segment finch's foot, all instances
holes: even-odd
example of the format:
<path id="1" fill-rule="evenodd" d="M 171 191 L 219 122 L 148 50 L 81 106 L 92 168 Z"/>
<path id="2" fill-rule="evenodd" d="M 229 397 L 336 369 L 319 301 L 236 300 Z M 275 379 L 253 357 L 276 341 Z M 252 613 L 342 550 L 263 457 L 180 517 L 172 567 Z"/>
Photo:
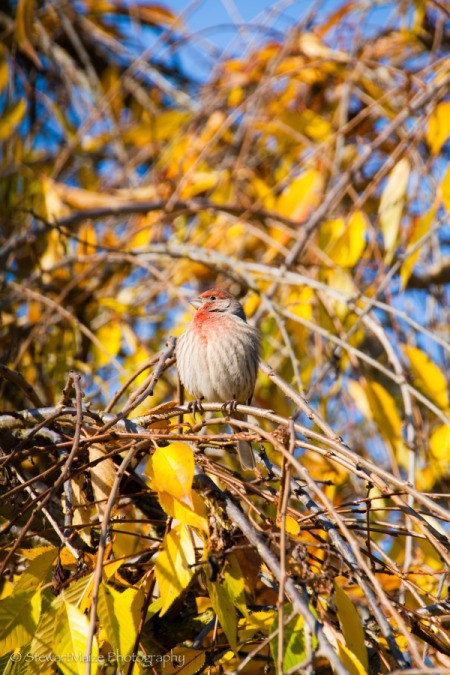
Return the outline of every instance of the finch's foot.
<path id="1" fill-rule="evenodd" d="M 188 403 L 188 411 L 193 415 L 195 420 L 195 415 L 196 413 L 203 414 L 204 410 L 202 404 L 202 398 L 194 400 Z"/>
<path id="2" fill-rule="evenodd" d="M 226 417 L 230 417 L 236 410 L 238 403 L 235 399 L 231 399 L 233 400 L 228 401 L 222 405 L 222 411 L 223 413 Z"/>

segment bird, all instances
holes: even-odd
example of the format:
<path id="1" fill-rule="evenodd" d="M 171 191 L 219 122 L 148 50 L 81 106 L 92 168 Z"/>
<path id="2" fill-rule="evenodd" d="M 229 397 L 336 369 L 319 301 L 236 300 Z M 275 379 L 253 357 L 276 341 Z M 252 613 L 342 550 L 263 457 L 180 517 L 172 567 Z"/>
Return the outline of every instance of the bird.
<path id="1" fill-rule="evenodd" d="M 245 312 L 240 302 L 226 290 L 218 288 L 211 288 L 189 302 L 197 309 L 191 322 L 178 338 L 176 348 L 177 366 L 180 380 L 184 387 L 197 401 L 222 402 L 232 413 L 237 403 L 251 404 L 259 365 L 261 348 L 260 334 L 257 328 L 248 324 Z M 251 469 L 255 467 L 255 459 L 250 442 L 240 440 L 237 445 L 240 461 L 243 469 Z M 245 416 L 235 414 L 235 418 L 244 420 Z"/>

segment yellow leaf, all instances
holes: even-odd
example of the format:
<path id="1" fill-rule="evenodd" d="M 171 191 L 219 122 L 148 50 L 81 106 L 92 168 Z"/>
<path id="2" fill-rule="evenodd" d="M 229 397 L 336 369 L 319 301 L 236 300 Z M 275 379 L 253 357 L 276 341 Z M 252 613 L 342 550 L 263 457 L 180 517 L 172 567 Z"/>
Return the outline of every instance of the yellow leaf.
<path id="1" fill-rule="evenodd" d="M 305 55 L 314 60 L 319 59 L 333 59 L 342 58 L 342 60 L 347 61 L 348 57 L 345 53 L 334 50 L 324 44 L 316 33 L 308 32 L 301 32 L 298 39 L 298 47 Z"/>
<path id="2" fill-rule="evenodd" d="M 184 184 L 181 190 L 180 195 L 182 199 L 187 199 L 195 196 L 212 189 L 218 185 L 220 178 L 220 171 L 197 171 L 190 175 L 188 182 Z"/>
<path id="3" fill-rule="evenodd" d="M 117 205 L 119 206 L 124 201 L 111 194 L 93 191 L 52 181 L 53 187 L 59 198 L 64 204 L 79 210 L 106 207 Z M 50 183 L 50 178 L 46 180 Z"/>
<path id="4" fill-rule="evenodd" d="M 249 612 L 245 620 L 245 625 L 247 625 L 255 631 L 263 633 L 265 636 L 269 635 L 272 629 L 273 624 L 277 614 L 274 609 L 269 611 L 253 612 Z"/>
<path id="5" fill-rule="evenodd" d="M 345 266 L 354 266 L 360 259 L 366 245 L 365 235 L 367 226 L 367 218 L 364 213 L 360 211 L 356 211 L 350 217 L 347 223 L 346 230 L 335 246 L 340 248 L 336 252 L 332 251 L 331 254 L 336 263 Z"/>
<path id="6" fill-rule="evenodd" d="M 114 535 L 114 542 L 113 546 L 114 554 L 116 558 L 124 557 L 128 559 L 132 556 L 142 552 L 146 550 L 145 535 L 151 534 L 142 522 L 130 522 L 118 520 L 116 525 L 113 527 Z"/>
<path id="7" fill-rule="evenodd" d="M 113 358 L 117 356 L 121 346 L 122 336 L 122 332 L 120 324 L 116 321 L 110 321 L 99 328 L 96 332 L 96 336 L 104 348 L 102 349 L 95 344 L 93 348 L 93 353 L 94 365 L 98 368 L 102 367 L 109 363 Z"/>
<path id="8" fill-rule="evenodd" d="M 95 509 L 89 502 L 85 494 L 84 485 L 85 479 L 83 475 L 79 474 L 75 474 L 70 480 L 72 492 L 73 526 L 77 528 L 77 533 L 90 547 L 92 543 L 91 535 L 93 518 L 95 514 Z"/>
<path id="9" fill-rule="evenodd" d="M 91 482 L 96 508 L 99 515 L 99 521 L 102 522 L 104 512 L 109 495 L 116 476 L 116 470 L 113 458 L 109 457 L 102 461 L 91 466 L 89 470 L 91 479 Z M 89 448 L 89 461 L 92 463 L 102 458 L 106 454 L 107 450 L 100 445 L 93 444 Z"/>
<path id="10" fill-rule="evenodd" d="M 5 654 L 17 648 L 27 644 L 31 639 L 35 632 L 38 624 L 41 608 L 41 595 L 39 591 L 29 589 L 21 592 L 14 588 L 14 592 L 0 601 L 0 653 Z"/>
<path id="11" fill-rule="evenodd" d="M 63 588 L 60 595 L 52 601 L 52 606 L 59 608 L 62 601 L 68 602 L 78 608 L 83 614 L 87 614 L 88 610 L 91 605 L 91 598 L 94 581 L 94 573 L 91 573 L 71 583 Z M 86 558 L 93 567 L 96 561 L 95 555 L 90 557 L 85 554 Z M 47 619 L 42 615 L 39 630 L 41 627 L 41 623 Z"/>
<path id="12" fill-rule="evenodd" d="M 7 60 L 1 56 L 1 49 L 0 51 L 0 94 L 4 90 L 9 80 L 9 68 Z"/>
<path id="13" fill-rule="evenodd" d="M 404 350 L 409 360 L 413 376 L 413 385 L 432 402 L 442 410 L 447 410 L 449 407 L 449 400 L 446 379 L 439 367 L 433 362 L 427 354 L 418 348 L 410 346 L 405 346 Z"/>
<path id="14" fill-rule="evenodd" d="M 58 548 L 52 547 L 47 550 L 44 549 L 42 553 L 33 559 L 29 566 L 21 574 L 15 586 L 15 592 L 22 593 L 31 590 L 35 591 L 46 579 L 55 561 L 58 554 Z"/>
<path id="15" fill-rule="evenodd" d="M 449 164 L 443 180 L 440 187 L 442 198 L 445 208 L 450 212 L 450 164 Z"/>
<path id="16" fill-rule="evenodd" d="M 12 137 L 14 131 L 22 120 L 26 110 L 26 103 L 25 99 L 21 99 L 6 109 L 0 119 L 0 142 Z"/>
<path id="17" fill-rule="evenodd" d="M 183 28 L 183 23 L 180 17 L 165 7 L 155 4 L 148 4 L 140 3 L 132 10 L 140 20 L 149 24 L 158 26 L 161 25 L 166 25 L 179 30 Z"/>
<path id="18" fill-rule="evenodd" d="M 185 524 L 198 529 L 208 535 L 209 531 L 206 508 L 204 502 L 197 493 L 193 491 L 192 494 L 193 507 L 191 508 L 169 494 L 165 492 L 159 492 L 158 496 L 161 506 L 167 514 Z"/>
<path id="19" fill-rule="evenodd" d="M 391 395 L 382 385 L 377 382 L 373 382 L 366 381 L 365 390 L 369 403 L 373 418 L 380 430 L 387 440 L 396 440 L 401 438 L 401 430 L 402 422 L 394 399 Z"/>
<path id="20" fill-rule="evenodd" d="M 205 662 L 205 651 L 197 650 L 183 646 L 173 648 L 170 653 L 154 659 L 156 664 L 162 663 L 162 672 L 166 675 L 194 675 L 202 670 Z"/>
<path id="21" fill-rule="evenodd" d="M 144 600 L 143 592 L 134 588 L 129 588 L 122 592 L 117 591 L 113 586 L 102 583 L 99 588 L 98 603 L 98 617 L 101 625 L 105 631 L 108 640 L 115 652 L 124 658 L 130 654 L 134 646 L 141 617 L 141 611 Z"/>
<path id="22" fill-rule="evenodd" d="M 243 302 L 245 313 L 247 318 L 253 316 L 261 304 L 261 300 L 259 296 L 255 294 L 253 294 L 245 300 L 244 304 Z"/>
<path id="23" fill-rule="evenodd" d="M 389 444 L 396 455 L 398 461 L 403 467 L 407 461 L 404 449 L 404 444 L 402 436 L 402 421 L 395 400 L 391 395 L 382 385 L 377 382 L 371 381 L 365 381 L 362 385 L 358 383 L 354 382 L 349 383 L 349 390 L 356 404 L 367 419 L 372 419 L 375 423 L 380 433 Z"/>
<path id="24" fill-rule="evenodd" d="M 97 245 L 97 237 L 95 228 L 89 220 L 87 223 L 81 225 L 78 231 L 77 254 L 80 256 L 91 255 L 95 252 Z"/>
<path id="25" fill-rule="evenodd" d="M 77 607 L 82 614 L 87 613 L 91 603 L 90 593 L 91 593 L 93 581 L 93 574 L 81 578 L 73 582 L 62 590 L 60 595 L 52 599 L 51 604 L 46 606 L 46 610 L 41 615 L 38 627 L 35 633 L 28 653 L 33 654 L 34 658 L 28 665 L 28 671 L 29 675 L 41 675 L 45 672 L 54 672 L 52 671 L 43 671 L 42 667 L 45 662 L 47 664 L 54 663 L 55 657 L 55 653 L 53 644 L 54 640 L 55 619 L 64 602 L 69 602 Z"/>
<path id="26" fill-rule="evenodd" d="M 314 141 L 320 142 L 328 138 L 332 130 L 332 126 L 330 122 L 322 117 L 312 110 L 306 109 L 301 112 L 286 111 L 277 117 L 274 123 L 277 128 L 277 135 L 280 131 L 280 124 L 292 129 L 297 132 L 309 138 Z"/>
<path id="27" fill-rule="evenodd" d="M 41 186 L 43 201 L 44 215 L 47 220 L 51 222 L 56 220 L 67 213 L 68 209 L 65 205 L 57 188 L 57 184 L 51 179 L 47 177 L 44 177 L 41 182 Z M 58 241 L 60 237 L 58 232 L 52 231 L 50 234 L 49 239 L 53 239 Z M 63 252 L 61 254 L 62 257 Z"/>
<path id="28" fill-rule="evenodd" d="M 426 134 L 426 139 L 432 154 L 437 155 L 450 136 L 450 101 L 445 101 L 437 104 L 429 119 Z"/>
<path id="29" fill-rule="evenodd" d="M 338 642 L 338 653 L 341 660 L 350 675 L 367 675 L 367 670 L 359 660 L 355 654 L 343 644 L 340 642 Z"/>
<path id="30" fill-rule="evenodd" d="M 27 549 L 29 548 L 21 548 L 16 551 L 17 555 L 22 556 L 28 560 L 33 560 L 44 553 L 49 553 L 47 552 L 54 551 L 54 556 L 53 560 L 56 559 L 57 551 L 54 546 L 38 546 L 38 547 Z"/>
<path id="31" fill-rule="evenodd" d="M 180 442 L 175 442 L 164 448 L 157 448 L 152 457 L 151 467 L 152 473 L 152 488 L 159 492 L 164 492 L 168 494 L 192 508 L 193 507 L 192 486 L 195 465 L 193 451 L 186 443 Z"/>
<path id="32" fill-rule="evenodd" d="M 228 107 L 237 107 L 241 104 L 245 97 L 245 92 L 243 88 L 239 86 L 233 86 L 229 92 L 228 97 Z"/>
<path id="33" fill-rule="evenodd" d="M 252 187 L 254 190 L 257 199 L 261 201 L 262 205 L 267 209 L 271 210 L 275 208 L 275 199 L 273 191 L 273 187 L 263 180 L 257 176 L 253 176 L 251 182 Z"/>
<path id="34" fill-rule="evenodd" d="M 298 523 L 292 516 L 288 515 L 286 517 L 286 521 L 285 528 L 286 526 L 286 531 L 288 534 L 296 536 L 300 533 L 300 527 Z"/>
<path id="35" fill-rule="evenodd" d="M 40 259 L 40 266 L 45 271 L 50 270 L 59 263 L 66 253 L 64 244 L 60 234 L 57 230 L 52 230 L 47 236 L 47 245 L 45 250 Z M 59 279 L 64 279 L 68 273 L 66 270 L 63 274 L 62 270 L 58 270 L 57 273 Z M 52 217 L 47 220 L 53 220 L 53 215 Z M 52 280 L 54 280 L 54 276 Z"/>
<path id="36" fill-rule="evenodd" d="M 173 110 L 167 110 L 155 116 L 147 122 L 132 126 L 131 128 L 123 133 L 124 141 L 134 143 L 138 145 L 154 143 L 156 141 L 170 141 L 189 120 L 192 115 L 188 112 Z"/>
<path id="37" fill-rule="evenodd" d="M 365 236 L 367 224 L 366 216 L 362 212 L 358 211 L 351 216 L 347 222 L 341 219 L 326 222 L 321 226 L 320 233 L 320 240 L 324 240 L 324 245 L 320 244 L 330 259 L 338 265 L 344 267 L 351 267 L 358 263 L 366 245 Z"/>
<path id="38" fill-rule="evenodd" d="M 291 516 L 287 515 L 285 519 L 285 529 L 287 533 L 294 536 L 298 535 L 300 531 L 300 527 L 297 521 Z M 277 518 L 277 526 L 281 528 L 281 520 Z"/>
<path id="39" fill-rule="evenodd" d="M 165 535 L 162 546 L 158 554 L 155 564 L 155 574 L 162 600 L 161 616 L 167 611 L 174 601 L 189 584 L 194 574 L 195 552 L 193 543 L 187 527 L 181 523 Z"/>
<path id="40" fill-rule="evenodd" d="M 323 273 L 323 278 L 330 287 L 338 291 L 343 295 L 349 298 L 355 295 L 358 291 L 354 281 L 353 276 L 350 270 L 342 267 L 337 267 L 329 269 L 325 269 Z M 342 300 L 329 300 L 329 306 L 333 307 L 335 312 L 341 321 L 345 321 L 351 312 L 347 302 Z M 333 332 L 337 331 L 327 312 L 327 319 L 323 315 L 320 320 L 324 321 L 324 326 Z M 323 307 L 320 303 L 319 308 Z"/>
<path id="41" fill-rule="evenodd" d="M 400 275 L 402 290 L 406 287 L 416 262 L 422 249 L 418 248 L 412 253 L 408 255 L 408 250 L 416 244 L 428 231 L 435 220 L 436 212 L 436 208 L 434 205 L 431 210 L 417 221 L 413 233 L 408 242 L 409 246 L 405 254 L 405 259 L 401 267 Z"/>
<path id="42" fill-rule="evenodd" d="M 432 432 L 430 439 L 430 450 L 432 457 L 442 463 L 448 471 L 450 464 L 450 428 L 446 425 L 440 425 Z"/>
<path id="43" fill-rule="evenodd" d="M 4 580 L 0 592 L 0 601 L 8 597 L 13 593 L 13 589 L 14 589 L 13 585 L 10 581 L 6 580 Z"/>
<path id="44" fill-rule="evenodd" d="M 40 69 L 42 65 L 38 55 L 34 49 L 32 42 L 32 37 L 34 6 L 34 0 L 19 0 L 17 4 L 15 22 L 15 32 L 17 42 L 20 48 L 34 63 L 37 68 Z"/>
<path id="45" fill-rule="evenodd" d="M 57 613 L 54 624 L 53 652 L 58 659 L 58 667 L 64 675 L 84 675 L 85 671 L 85 664 L 84 659 L 86 651 L 89 628 L 89 621 L 87 616 L 74 606 L 67 602 L 62 602 L 61 606 Z M 98 647 L 96 638 L 94 637 L 92 652 L 91 671 L 93 675 L 97 672 L 98 660 Z"/>
<path id="46" fill-rule="evenodd" d="M 109 581 L 113 579 L 114 576 L 119 569 L 126 560 L 122 557 L 118 559 L 110 558 L 104 561 L 102 571 L 102 576 L 105 581 Z M 115 549 L 115 545 L 113 548 Z"/>
<path id="47" fill-rule="evenodd" d="M 337 607 L 337 614 L 348 649 L 356 656 L 359 662 L 363 667 L 363 672 L 368 671 L 368 657 L 364 632 L 359 614 L 355 606 L 347 594 L 341 587 L 341 583 L 338 579 L 334 579 L 335 600 Z"/>
<path id="48" fill-rule="evenodd" d="M 232 554 L 227 559 L 228 563 L 223 572 L 223 580 L 222 584 L 226 593 L 233 601 L 235 605 L 241 612 L 244 616 L 248 613 L 245 595 L 245 583 L 242 571 L 237 560 L 236 555 Z"/>
<path id="49" fill-rule="evenodd" d="M 289 311 L 304 319 L 311 320 L 313 317 L 313 306 L 315 293 L 313 289 L 306 286 L 302 288 L 295 287 L 289 294 L 286 300 L 286 305 Z"/>
<path id="50" fill-rule="evenodd" d="M 291 181 L 277 199 L 276 210 L 280 215 L 288 217 L 299 222 L 304 221 L 315 207 L 319 204 L 323 188 L 323 178 L 321 173 L 314 169 L 309 169 Z"/>
<path id="51" fill-rule="evenodd" d="M 380 225 L 383 235 L 386 252 L 386 263 L 391 264 L 397 243 L 400 226 L 405 202 L 410 169 L 410 163 L 406 158 L 402 158 L 394 167 L 390 173 L 381 197 L 379 207 L 379 217 Z"/>
<path id="52" fill-rule="evenodd" d="M 450 429 L 447 425 L 443 424 L 434 429 L 429 442 L 429 460 L 426 466 L 420 472 L 418 479 L 418 488 L 424 491 L 432 491 L 436 482 L 450 475 Z"/>

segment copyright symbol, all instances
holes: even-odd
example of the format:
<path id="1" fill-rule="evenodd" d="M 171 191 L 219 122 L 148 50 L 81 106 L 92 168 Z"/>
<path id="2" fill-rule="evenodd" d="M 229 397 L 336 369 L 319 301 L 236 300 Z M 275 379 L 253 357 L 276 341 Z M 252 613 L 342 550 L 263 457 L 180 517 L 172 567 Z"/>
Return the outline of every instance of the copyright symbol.
<path id="1" fill-rule="evenodd" d="M 15 663 L 17 663 L 21 661 L 22 659 L 22 655 L 19 651 L 19 653 L 14 652 L 14 653 L 10 655 L 10 660 Z"/>

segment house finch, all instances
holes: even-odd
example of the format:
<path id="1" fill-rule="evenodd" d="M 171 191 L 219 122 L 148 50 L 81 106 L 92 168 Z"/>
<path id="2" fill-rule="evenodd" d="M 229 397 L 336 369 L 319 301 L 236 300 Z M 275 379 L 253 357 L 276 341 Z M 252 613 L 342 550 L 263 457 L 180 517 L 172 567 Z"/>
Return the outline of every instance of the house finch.
<path id="1" fill-rule="evenodd" d="M 248 324 L 243 307 L 236 298 L 226 291 L 213 288 L 203 293 L 191 303 L 197 310 L 191 323 L 178 339 L 176 349 L 177 364 L 180 380 L 191 395 L 196 399 L 230 404 L 230 411 L 235 402 L 250 404 L 255 384 L 260 356 L 260 340 L 259 331 Z M 256 465 L 250 443 L 240 440 L 237 445 L 242 468 L 252 468 Z M 237 420 L 245 417 L 235 415 Z"/>

